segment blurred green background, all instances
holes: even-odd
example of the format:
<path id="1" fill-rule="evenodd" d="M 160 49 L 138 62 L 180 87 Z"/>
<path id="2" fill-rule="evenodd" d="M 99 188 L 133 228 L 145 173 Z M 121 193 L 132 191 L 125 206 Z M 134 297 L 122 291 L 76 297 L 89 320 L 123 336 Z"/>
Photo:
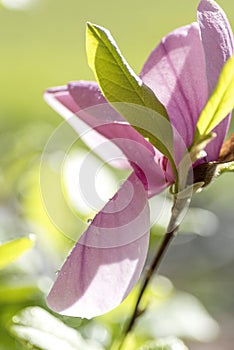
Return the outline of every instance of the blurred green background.
<path id="1" fill-rule="evenodd" d="M 16 341 L 9 330 L 11 317 L 25 306 L 39 305 L 45 308 L 44 295 L 47 291 L 56 270 L 69 250 L 72 244 L 49 219 L 41 201 L 39 181 L 39 168 L 42 151 L 52 132 L 61 122 L 61 118 L 47 106 L 43 99 L 43 91 L 48 87 L 62 85 L 72 80 L 93 80 L 93 75 L 86 62 L 85 43 L 85 25 L 87 20 L 110 29 L 122 52 L 134 70 L 138 73 L 151 50 L 155 47 L 162 37 L 175 28 L 195 21 L 198 1 L 192 0 L 138 0 L 98 1 L 62 0 L 49 0 L 13 1 L 1 0 L 0 5 L 0 182 L 0 243 L 32 233 L 36 235 L 36 248 L 22 259 L 5 269 L 0 270 L 0 350 L 24 349 L 26 345 Z M 202 211 L 196 217 L 196 221 L 185 229 L 192 234 L 204 219 L 204 226 L 200 235 L 180 235 L 172 246 L 159 272 L 172 280 L 177 289 L 183 290 L 196 296 L 220 325 L 220 332 L 217 337 L 204 344 L 188 337 L 187 342 L 191 350 L 233 350 L 234 304 L 233 300 L 234 288 L 234 253 L 233 216 L 234 200 L 232 175 L 225 175 L 203 193 L 194 197 L 193 206 L 211 211 L 215 215 L 206 217 Z M 234 28 L 234 3 L 229 0 L 220 0 L 219 3 L 228 15 L 232 28 Z M 57 202 L 58 215 L 66 222 L 68 208 Z M 53 184 L 56 173 L 48 161 L 48 177 Z M 56 198 L 56 188 L 51 187 L 51 199 Z M 68 320 L 62 319 L 72 326 L 79 327 Z M 67 227 L 73 229 L 74 223 L 70 222 Z M 80 144 L 75 149 L 86 149 Z M 76 230 L 82 233 L 83 225 Z"/>

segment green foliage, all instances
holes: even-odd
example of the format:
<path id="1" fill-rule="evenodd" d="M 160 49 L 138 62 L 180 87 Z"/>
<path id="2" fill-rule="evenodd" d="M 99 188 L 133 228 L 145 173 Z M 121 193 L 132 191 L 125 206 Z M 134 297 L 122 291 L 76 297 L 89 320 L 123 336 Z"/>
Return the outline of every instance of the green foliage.
<path id="1" fill-rule="evenodd" d="M 109 31 L 100 26 L 89 23 L 87 25 L 86 43 L 88 62 L 95 75 L 98 82 L 102 90 L 108 101 L 113 102 L 124 102 L 141 105 L 153 109 L 165 117 L 168 118 L 166 110 L 153 93 L 132 70 L 122 55 Z"/>
<path id="2" fill-rule="evenodd" d="M 34 297 L 34 296 L 39 294 L 39 290 L 36 286 L 32 284 L 28 285 L 21 285 L 6 283 L 7 284 L 1 283 L 0 290 L 0 305 L 23 303 L 27 300 Z"/>
<path id="3" fill-rule="evenodd" d="M 166 110 L 149 87 L 146 86 L 130 67 L 121 53 L 109 31 L 102 27 L 89 23 L 88 22 L 86 36 L 86 46 L 88 62 L 95 75 L 97 81 L 104 95 L 114 108 L 118 110 L 133 127 L 146 138 L 169 159 L 172 166 L 175 177 L 177 180 L 177 172 L 173 157 L 174 150 L 173 147 L 173 135 L 172 130 Z"/>
<path id="4" fill-rule="evenodd" d="M 207 312 L 199 300 L 190 294 L 183 292 L 175 291 L 166 298 L 162 299 L 161 300 L 160 304 L 156 298 L 151 298 L 150 302 L 146 310 L 141 317 L 140 322 L 136 325 L 135 332 L 140 337 L 144 337 L 147 339 L 154 339 L 156 338 L 173 336 L 181 338 L 191 339 L 203 342 L 211 341 L 218 333 L 218 325 Z M 191 327 L 187 325 L 194 325 Z"/>
<path id="5" fill-rule="evenodd" d="M 13 317 L 13 324 L 11 327 L 11 332 L 19 339 L 27 344 L 27 343 L 38 349 L 45 350 L 63 349 L 70 350 L 102 350 L 103 348 L 94 342 L 86 341 L 76 330 L 69 327 L 45 310 L 39 307 L 29 307 Z"/>
<path id="6" fill-rule="evenodd" d="M 34 243 L 34 236 L 30 235 L 32 236 L 19 238 L 3 244 L 0 247 L 0 269 L 4 268 L 10 264 L 14 261 L 26 251 L 32 247 Z"/>
<path id="7" fill-rule="evenodd" d="M 123 349 L 130 350 L 135 350 L 144 346 L 160 346 L 164 341 L 159 339 L 166 337 L 165 345 L 175 346 L 167 349 L 174 349 L 177 341 L 180 346 L 184 345 L 176 338 L 182 338 L 191 339 L 199 341 L 209 341 L 215 337 L 218 331 L 218 327 L 216 323 L 204 308 L 197 298 L 189 294 L 175 290 L 170 280 L 162 276 L 155 276 L 146 290 L 140 305 L 141 313 L 132 333 L 125 339 Z M 117 350 L 122 337 L 122 325 L 127 323 L 129 317 L 132 313 L 138 293 L 138 285 L 121 305 L 114 310 L 98 318 L 98 321 L 111 328 L 115 340 L 110 350 Z M 186 348 L 181 347 L 181 350 Z"/>

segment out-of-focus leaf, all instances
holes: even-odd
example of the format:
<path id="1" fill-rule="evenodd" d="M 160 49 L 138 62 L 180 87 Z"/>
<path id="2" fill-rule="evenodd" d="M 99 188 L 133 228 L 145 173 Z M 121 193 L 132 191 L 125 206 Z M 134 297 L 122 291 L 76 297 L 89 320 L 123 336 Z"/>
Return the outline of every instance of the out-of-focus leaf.
<path id="1" fill-rule="evenodd" d="M 24 302 L 39 293 L 39 289 L 35 286 L 31 285 L 25 286 L 11 285 L 7 285 L 1 284 L 0 289 L 0 305 L 2 304 L 3 305 L 17 303 Z"/>
<path id="2" fill-rule="evenodd" d="M 180 292 L 176 292 L 169 298 L 160 303 L 154 303 L 153 299 L 145 312 L 141 317 L 135 329 L 137 334 L 151 338 L 156 338 L 172 336 L 183 338 L 187 338 L 203 342 L 211 341 L 217 336 L 219 328 L 217 324 L 214 320 L 208 313 L 198 299 L 188 293 Z"/>
<path id="3" fill-rule="evenodd" d="M 80 321 L 82 322 L 82 336 L 86 339 L 88 339 L 96 342 L 103 345 L 105 349 L 109 349 L 113 334 L 111 334 L 110 329 L 108 326 L 103 325 L 99 323 L 97 319 L 95 320 L 89 321 L 88 320 L 86 324 L 84 324 L 84 320 Z M 67 325 L 73 327 L 77 329 L 78 327 L 76 318 L 73 318 L 73 324 L 74 325 L 70 324 L 72 318 L 68 316 L 69 322 Z M 64 322 L 64 317 L 63 320 Z"/>
<path id="4" fill-rule="evenodd" d="M 158 339 L 151 340 L 141 339 L 137 337 L 134 333 L 130 333 L 124 341 L 122 345 L 121 349 L 126 350 L 188 350 L 188 349 L 183 342 L 179 339 L 175 337 L 169 337 Z M 116 342 L 116 347 L 114 346 L 110 349 L 114 350 L 118 350 L 119 348 L 120 343 Z"/>
<path id="5" fill-rule="evenodd" d="M 11 327 L 11 332 L 21 340 L 38 348 L 44 350 L 102 350 L 103 348 L 97 344 L 86 340 L 75 330 L 67 326 L 61 321 L 40 307 L 28 307 L 20 313 L 13 317 L 13 324 Z"/>
<path id="6" fill-rule="evenodd" d="M 154 299 L 156 303 L 161 303 L 165 299 L 169 297 L 173 290 L 173 286 L 170 280 L 163 276 L 156 275 L 151 282 L 151 283 L 146 290 L 142 299 L 141 307 L 145 307 L 151 299 Z M 102 321 L 109 325 L 113 323 L 117 324 L 118 323 L 122 323 L 126 321 L 126 320 L 131 314 L 135 305 L 139 290 L 138 284 L 129 295 L 118 307 L 111 311 L 99 317 L 98 320 Z"/>
<path id="7" fill-rule="evenodd" d="M 197 125 L 196 137 L 194 137 L 199 139 L 199 135 L 204 136 L 210 133 L 228 114 L 234 107 L 234 56 L 232 56 L 226 63 L 223 68 L 220 75 L 218 82 L 214 91 L 207 103 L 200 116 Z"/>
<path id="8" fill-rule="evenodd" d="M 217 216 L 213 213 L 211 211 L 200 208 L 190 207 L 192 208 L 189 208 L 188 212 L 181 226 L 181 233 L 191 234 L 195 234 L 201 236 L 205 236 L 205 237 L 214 235 L 216 233 L 218 226 L 218 220 Z"/>
<path id="9" fill-rule="evenodd" d="M 139 347 L 138 350 L 188 350 L 188 349 L 182 341 L 176 338 L 173 338 L 169 337 L 171 338 L 160 339 L 146 342 L 143 346 Z"/>
<path id="10" fill-rule="evenodd" d="M 196 234 L 200 236 L 210 236 L 216 232 L 218 225 L 218 220 L 216 215 L 210 211 L 200 208 L 190 207 L 187 212 L 181 224 L 179 232 L 181 234 Z M 168 212 L 170 212 L 173 202 L 168 199 L 158 197 L 151 198 L 149 202 L 151 211 L 152 213 L 156 213 L 155 217 L 151 216 L 151 233 L 157 236 L 161 236 L 165 234 L 166 227 L 168 226 L 169 220 Z M 157 214 L 160 213 L 160 215 Z"/>
<path id="11" fill-rule="evenodd" d="M 142 342 L 139 342 L 135 336 L 135 334 L 131 332 L 123 339 L 123 338 L 116 336 L 114 342 L 111 347 L 111 350 L 119 350 L 121 345 L 121 349 L 124 350 L 136 350 L 141 343 Z"/>
<path id="12" fill-rule="evenodd" d="M 5 267 L 12 263 L 13 262 L 26 251 L 32 247 L 34 243 L 34 237 L 35 236 L 31 235 L 28 237 L 24 237 L 17 239 L 11 241 L 0 245 L 0 269 Z"/>
<path id="13" fill-rule="evenodd" d="M 122 325 L 125 324 L 132 313 L 138 296 L 139 290 L 139 285 L 137 285 L 125 300 L 116 308 L 110 312 L 98 317 L 97 321 L 105 324 L 109 328 L 111 327 L 112 332 L 117 340 L 114 343 L 111 348 L 113 350 L 119 350 L 119 345 L 122 340 Z M 168 278 L 159 275 L 155 275 L 150 284 L 146 290 L 141 301 L 140 306 L 141 309 L 145 309 L 151 300 L 160 305 L 165 299 L 169 298 L 173 290 L 173 286 L 171 282 Z M 142 343 L 141 337 L 134 333 L 130 333 L 126 340 L 125 338 L 123 350 L 134 350 L 138 348 Z M 143 335 L 144 341 L 145 339 Z"/>

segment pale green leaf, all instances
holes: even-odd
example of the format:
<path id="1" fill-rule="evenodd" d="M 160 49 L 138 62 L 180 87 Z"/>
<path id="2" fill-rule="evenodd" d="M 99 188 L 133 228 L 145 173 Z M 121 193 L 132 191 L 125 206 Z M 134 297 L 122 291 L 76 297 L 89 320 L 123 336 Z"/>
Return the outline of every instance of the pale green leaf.
<path id="1" fill-rule="evenodd" d="M 157 301 L 152 300 L 146 311 L 141 317 L 141 322 L 136 325 L 135 332 L 140 335 L 152 338 L 165 337 L 173 335 L 179 338 L 186 338 L 204 342 L 212 341 L 217 336 L 219 329 L 215 320 L 211 317 L 197 298 L 187 293 L 181 292 L 174 292 L 168 300 L 164 300 L 163 303 L 158 304 Z"/>
<path id="2" fill-rule="evenodd" d="M 12 304 L 17 303 L 22 303 L 30 299 L 36 295 L 40 292 L 37 286 L 35 285 L 26 284 L 26 283 L 22 284 L 21 280 L 19 277 L 17 280 L 18 283 L 6 283 L 8 284 L 1 283 L 0 288 L 0 305 Z"/>
<path id="3" fill-rule="evenodd" d="M 87 23 L 86 45 L 88 62 L 95 75 L 101 89 L 109 102 L 124 102 L 136 104 L 151 108 L 167 118 L 168 118 L 167 113 L 163 105 L 158 100 L 150 88 L 145 85 L 139 77 L 135 74 L 122 55 L 116 43 L 108 30 L 100 26 L 89 23 Z"/>
<path id="4" fill-rule="evenodd" d="M 167 113 L 164 107 L 158 100 L 155 95 L 142 81 L 134 72 L 123 57 L 113 38 L 108 30 L 88 22 L 87 27 L 86 43 L 88 62 L 96 77 L 96 79 L 104 95 L 114 108 L 120 112 L 131 125 L 169 159 L 176 179 L 178 178 L 176 167 L 174 162 L 173 135 L 172 128 L 169 122 Z"/>
<path id="5" fill-rule="evenodd" d="M 34 242 L 34 237 L 35 236 L 31 235 L 28 237 L 24 237 L 13 240 L 0 245 L 0 269 L 5 267 L 12 263 L 13 262 L 25 252 L 33 246 Z"/>
<path id="6" fill-rule="evenodd" d="M 102 350 L 103 348 L 99 345 L 91 341 L 87 341 L 74 329 L 69 327 L 45 310 L 39 307 L 28 307 L 17 315 L 13 317 L 13 324 L 11 327 L 11 332 L 20 339 L 42 350 L 80 350 Z"/>
<path id="7" fill-rule="evenodd" d="M 210 133 L 228 114 L 234 107 L 234 56 L 232 56 L 226 63 L 220 75 L 218 82 L 214 91 L 207 103 L 200 116 L 197 125 L 197 131 L 196 138 L 199 138 L 199 135 L 206 135 Z"/>

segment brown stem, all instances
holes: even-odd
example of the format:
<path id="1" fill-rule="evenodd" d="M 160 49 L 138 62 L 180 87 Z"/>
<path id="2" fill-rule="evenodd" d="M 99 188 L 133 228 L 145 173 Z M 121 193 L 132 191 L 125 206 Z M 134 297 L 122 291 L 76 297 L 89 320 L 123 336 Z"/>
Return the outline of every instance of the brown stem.
<path id="1" fill-rule="evenodd" d="M 141 313 L 139 306 L 143 295 L 152 277 L 157 270 L 163 257 L 165 254 L 172 240 L 176 235 L 179 228 L 178 218 L 186 205 L 188 199 L 184 199 L 175 201 L 172 210 L 171 218 L 165 235 L 157 252 L 152 262 L 148 268 L 144 277 L 135 306 L 134 310 L 127 327 L 124 332 L 123 339 L 119 347 L 119 350 L 123 347 L 125 340 L 127 336 L 131 331 L 135 323 L 137 318 Z"/>

